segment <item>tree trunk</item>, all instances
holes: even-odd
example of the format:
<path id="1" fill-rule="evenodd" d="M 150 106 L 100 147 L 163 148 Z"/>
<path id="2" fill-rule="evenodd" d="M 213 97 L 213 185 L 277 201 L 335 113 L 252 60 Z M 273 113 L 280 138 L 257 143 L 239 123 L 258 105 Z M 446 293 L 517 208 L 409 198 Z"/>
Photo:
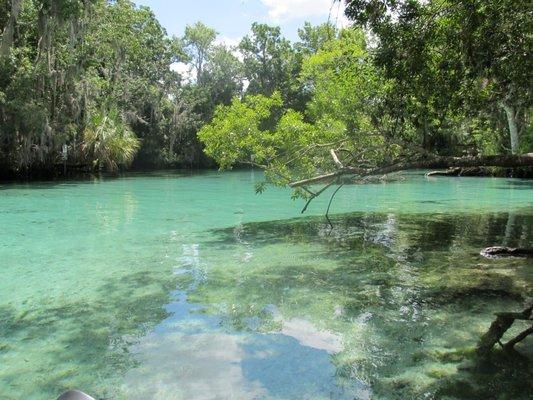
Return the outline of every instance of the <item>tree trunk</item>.
<path id="1" fill-rule="evenodd" d="M 471 167 L 492 166 L 512 168 L 533 166 L 533 153 L 529 153 L 522 155 L 501 155 L 470 157 L 446 157 L 436 156 L 414 161 L 398 162 L 394 164 L 372 169 L 347 166 L 334 172 L 302 180 L 290 183 L 290 187 L 298 187 L 332 181 L 344 175 L 356 175 L 360 176 L 383 175 L 394 172 L 413 169 L 462 167 L 463 168 Z"/>
<path id="2" fill-rule="evenodd" d="M 12 0 L 11 5 L 11 13 L 8 21 L 3 32 L 2 39 L 0 46 L 0 56 L 6 56 L 9 52 L 13 43 L 14 38 L 14 34 L 16 21 L 20 12 L 22 0 Z"/>
<path id="3" fill-rule="evenodd" d="M 500 104 L 505 111 L 507 118 L 510 135 L 511 146 L 511 150 L 512 154 L 517 154 L 519 146 L 518 127 L 516 111 L 514 107 L 509 104 L 509 103 L 505 101 Z"/>

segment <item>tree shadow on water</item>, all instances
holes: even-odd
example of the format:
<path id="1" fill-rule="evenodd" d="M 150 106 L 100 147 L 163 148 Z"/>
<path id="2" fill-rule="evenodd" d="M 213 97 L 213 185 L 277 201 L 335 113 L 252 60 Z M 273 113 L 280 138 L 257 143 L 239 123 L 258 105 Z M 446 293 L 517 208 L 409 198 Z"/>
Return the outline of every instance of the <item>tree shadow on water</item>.
<path id="1" fill-rule="evenodd" d="M 280 329 L 284 321 L 304 316 L 316 325 L 341 335 L 346 347 L 335 359 L 336 368 L 344 374 L 370 383 L 375 394 L 390 399 L 448 398 L 453 399 L 525 398 L 529 384 L 523 377 L 531 370 L 516 362 L 509 362 L 499 369 L 478 362 L 470 370 L 458 369 L 461 362 L 471 359 L 473 347 L 492 321 L 494 312 L 520 309 L 524 299 L 531 294 L 529 270 L 533 264 L 529 259 L 486 260 L 478 254 L 483 247 L 506 243 L 512 246 L 527 246 L 533 242 L 533 215 L 498 213 L 494 214 L 450 214 L 430 215 L 354 214 L 335 217 L 330 232 L 322 218 L 247 224 L 238 227 L 213 231 L 215 238 L 208 243 L 230 250 L 245 245 L 248 252 L 262 256 L 261 252 L 294 251 L 296 260 L 283 263 L 283 257 L 260 258 L 261 262 L 245 268 L 225 266 L 211 272 L 206 281 L 191 296 L 214 307 L 213 312 L 226 313 L 226 322 L 235 330 L 257 329 L 266 331 Z M 273 323 L 268 310 L 276 309 L 278 323 Z M 233 310 L 220 309 L 219 305 L 234 302 Z M 251 328 L 247 321 L 251 318 L 262 320 Z M 300 255 L 303 246 L 311 256 Z"/>

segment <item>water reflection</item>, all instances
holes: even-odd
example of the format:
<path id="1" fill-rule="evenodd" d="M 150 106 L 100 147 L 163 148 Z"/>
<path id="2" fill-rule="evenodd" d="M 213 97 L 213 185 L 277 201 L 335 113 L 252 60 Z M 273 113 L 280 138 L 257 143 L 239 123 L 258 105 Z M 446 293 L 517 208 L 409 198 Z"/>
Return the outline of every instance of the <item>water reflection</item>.
<path id="1" fill-rule="evenodd" d="M 210 279 L 209 273 L 202 268 L 201 246 L 197 244 L 182 245 L 182 268 L 175 270 L 176 275 L 186 277 L 186 288 L 173 293 L 175 300 L 166 307 L 169 317 L 154 328 L 152 332 L 130 348 L 139 366 L 127 372 L 122 389 L 123 397 L 130 399 L 163 398 L 168 399 L 311 399 L 370 399 L 370 389 L 361 381 L 354 379 L 341 383 L 330 357 L 342 350 L 341 338 L 326 330 L 318 328 L 307 320 L 296 318 L 285 321 L 275 305 L 268 305 L 253 316 L 245 317 L 238 322 L 220 312 L 211 314 L 204 304 L 191 303 L 188 295 L 207 284 Z M 260 329 L 265 320 L 270 320 L 273 326 L 279 324 L 280 329 Z M 239 306 L 219 303 L 218 307 L 234 310 Z M 245 329 L 238 329 L 241 324 L 247 325 Z"/>
<path id="2" fill-rule="evenodd" d="M 495 311 L 519 308 L 524 298 L 531 294 L 531 261 L 520 259 L 486 260 L 479 256 L 479 250 L 486 246 L 504 243 L 515 246 L 530 246 L 533 238 L 533 215 L 528 213 L 473 215 L 400 215 L 390 214 L 353 214 L 335 218 L 333 232 L 321 218 L 250 224 L 213 231 L 211 238 L 184 249 L 184 277 L 189 276 L 189 286 L 179 295 L 181 303 L 153 334 L 142 341 L 137 349 L 143 368 L 128 373 L 129 388 L 142 374 L 152 394 L 169 389 L 176 398 L 297 398 L 363 399 L 375 396 L 386 399 L 429 398 L 443 392 L 446 382 L 459 376 L 466 387 L 451 398 L 486 398 L 487 388 L 478 385 L 480 374 L 458 370 L 459 363 L 468 357 L 475 342 L 488 326 Z M 494 384 L 502 393 L 515 391 L 524 381 L 522 375 L 495 375 Z M 170 361 L 159 357 L 170 357 L 183 368 L 168 368 Z M 531 353 L 531 347 L 527 342 L 520 350 Z M 147 396 L 147 392 L 133 392 L 129 395 Z"/>
<path id="3" fill-rule="evenodd" d="M 128 348 L 169 315 L 160 306 L 170 301 L 169 292 L 176 283 L 169 280 L 162 281 L 157 274 L 143 273 L 134 273 L 111 281 L 99 288 L 99 300 L 78 300 L 65 296 L 60 304 L 54 301 L 38 304 L 27 304 L 28 309 L 22 313 L 10 306 L 0 306 L 0 399 L 39 398 L 56 398 L 59 393 L 77 387 L 103 398 L 113 398 L 117 396 L 116 387 L 120 376 L 137 364 Z M 27 384 L 28 375 L 32 377 L 31 384 Z"/>
<path id="4" fill-rule="evenodd" d="M 478 214 L 434 214 L 360 213 L 335 217 L 333 231 L 321 217 L 246 224 L 237 219 L 238 226 L 193 234 L 176 226 L 168 227 L 166 239 L 138 227 L 143 235 L 125 236 L 114 242 L 97 237 L 80 245 L 100 248 L 77 269 L 63 271 L 57 285 L 65 289 L 77 282 L 93 282 L 94 293 L 80 286 L 75 298 L 56 293 L 37 304 L 26 302 L 23 310 L 7 303 L 0 308 L 0 363 L 9 367 L 0 370 L 0 398 L 52 398 L 61 391 L 75 386 L 106 399 L 349 399 L 490 398 L 495 392 L 512 399 L 528 398 L 531 366 L 496 368 L 492 365 L 460 371 L 460 363 L 469 358 L 473 344 L 488 327 L 495 311 L 519 309 L 523 300 L 532 294 L 533 261 L 520 259 L 487 260 L 479 256 L 479 249 L 491 245 L 530 247 L 533 242 L 533 212 L 519 210 L 512 213 Z M 98 222 L 113 231 L 130 222 L 128 215 L 117 223 L 104 208 Z M 132 253 L 110 258 L 108 248 L 127 244 Z M 516 347 L 521 353 L 533 355 L 531 340 Z M 123 204 L 130 204 L 132 219 L 138 205 L 124 197 Z M 83 253 L 71 248 L 70 260 Z M 175 218 L 168 225 L 182 223 Z M 24 382 L 31 375 L 31 384 Z"/>

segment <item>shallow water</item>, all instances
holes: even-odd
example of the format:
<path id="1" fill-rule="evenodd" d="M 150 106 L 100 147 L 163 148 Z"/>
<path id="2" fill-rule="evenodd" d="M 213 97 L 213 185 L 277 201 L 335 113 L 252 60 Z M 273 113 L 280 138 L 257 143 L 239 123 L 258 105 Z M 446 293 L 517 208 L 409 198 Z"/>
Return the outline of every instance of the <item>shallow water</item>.
<path id="1" fill-rule="evenodd" d="M 333 229 L 323 218 L 329 195 L 316 200 L 304 217 L 299 214 L 303 202 L 293 202 L 288 191 L 274 188 L 257 197 L 252 188 L 262 175 L 249 172 L 187 174 L 175 173 L 131 174 L 119 179 L 61 183 L 10 184 L 0 186 L 0 399 L 52 399 L 66 389 L 79 388 L 101 399 L 449 399 L 529 398 L 531 366 L 519 358 L 506 363 L 463 366 L 480 335 L 489 327 L 494 311 L 519 310 L 525 297 L 532 295 L 533 262 L 524 259 L 488 260 L 479 256 L 480 249 L 490 245 L 531 246 L 533 242 L 533 181 L 483 178 L 424 178 L 422 173 L 409 174 L 395 182 L 344 187 L 333 204 Z M 523 354 L 533 357 L 531 338 L 516 347 Z"/>

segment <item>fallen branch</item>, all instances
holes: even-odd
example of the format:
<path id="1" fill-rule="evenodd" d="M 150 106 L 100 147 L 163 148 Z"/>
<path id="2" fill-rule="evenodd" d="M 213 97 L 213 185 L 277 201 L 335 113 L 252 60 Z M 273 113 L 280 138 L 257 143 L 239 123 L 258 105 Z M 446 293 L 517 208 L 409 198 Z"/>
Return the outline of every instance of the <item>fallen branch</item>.
<path id="1" fill-rule="evenodd" d="M 463 168 L 456 167 L 441 171 L 433 171 L 426 173 L 425 177 L 438 176 L 451 176 L 455 177 L 460 176 L 462 169 Z"/>
<path id="2" fill-rule="evenodd" d="M 468 157 L 442 157 L 438 156 L 420 160 L 401 162 L 373 169 L 367 169 L 347 166 L 337 171 L 294 182 L 288 185 L 293 188 L 325 182 L 328 182 L 344 175 L 357 175 L 362 176 L 379 175 L 383 175 L 398 171 L 414 169 L 421 169 L 448 168 L 457 167 L 461 168 L 490 166 L 511 168 L 533 166 L 533 153 L 521 155 L 503 155 Z"/>
<path id="3" fill-rule="evenodd" d="M 533 166 L 533 153 L 529 153 L 522 155 L 499 155 L 489 156 L 467 157 L 434 157 L 424 160 L 420 160 L 411 162 L 399 163 L 377 169 L 370 174 L 385 174 L 402 170 L 431 168 L 472 167 L 477 167 L 488 166 L 513 168 L 520 167 Z"/>
<path id="4" fill-rule="evenodd" d="M 487 332 L 481 337 L 476 350 L 479 355 L 485 355 L 491 350 L 496 343 L 499 343 L 505 349 L 510 349 L 514 347 L 514 345 L 522 340 L 532 332 L 529 328 L 504 345 L 501 344 L 501 340 L 506 331 L 511 327 L 515 320 L 526 320 L 528 321 L 533 320 L 532 310 L 533 312 L 533 304 L 520 313 L 497 313 L 496 318 L 492 323 Z"/>
<path id="5" fill-rule="evenodd" d="M 314 184 L 333 180 L 338 177 L 345 175 L 362 175 L 366 173 L 365 169 L 350 167 L 346 167 L 334 172 L 317 176 L 299 181 L 294 181 L 296 182 L 289 183 L 289 186 L 294 188 Z"/>

